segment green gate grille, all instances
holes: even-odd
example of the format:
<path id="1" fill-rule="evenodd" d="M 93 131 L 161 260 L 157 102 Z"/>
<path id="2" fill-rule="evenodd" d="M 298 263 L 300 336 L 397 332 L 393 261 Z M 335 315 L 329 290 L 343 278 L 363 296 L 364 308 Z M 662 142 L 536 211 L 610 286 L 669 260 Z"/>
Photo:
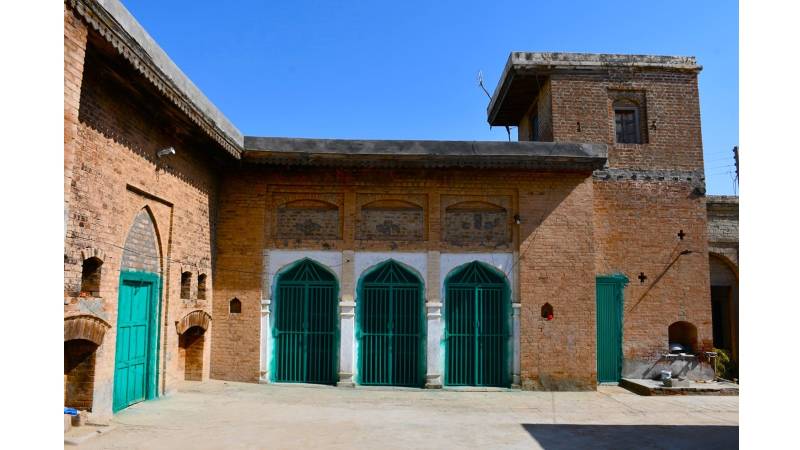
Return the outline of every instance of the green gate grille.
<path id="1" fill-rule="evenodd" d="M 445 323 L 446 354 L 445 384 L 456 386 L 488 386 L 505 387 L 509 385 L 508 345 L 510 312 L 507 286 L 503 277 L 478 262 L 473 262 L 451 275 L 446 282 Z"/>
<path id="2" fill-rule="evenodd" d="M 281 382 L 328 384 L 335 384 L 337 377 L 336 369 L 338 332 L 337 315 L 337 284 L 334 276 L 313 261 L 306 259 L 279 277 L 277 288 L 274 335 L 275 339 L 275 369 L 274 381 Z"/>
<path id="3" fill-rule="evenodd" d="M 359 351 L 359 383 L 366 385 L 422 386 L 424 378 L 424 354 L 423 350 L 424 310 L 422 302 L 422 286 L 418 277 L 391 259 L 362 279 L 361 297 L 358 303 L 359 333 L 360 346 Z"/>

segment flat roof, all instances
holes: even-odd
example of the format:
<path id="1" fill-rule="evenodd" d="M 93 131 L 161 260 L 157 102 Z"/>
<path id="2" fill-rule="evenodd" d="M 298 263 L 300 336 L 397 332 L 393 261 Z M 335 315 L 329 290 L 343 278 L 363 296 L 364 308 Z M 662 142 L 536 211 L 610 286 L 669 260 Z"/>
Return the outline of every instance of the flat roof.
<path id="1" fill-rule="evenodd" d="M 92 26 L 161 91 L 227 150 L 238 157 L 243 144 L 243 135 L 237 128 L 205 95 L 173 61 L 125 7 L 117 0 L 71 0 L 71 4 Z"/>
<path id="2" fill-rule="evenodd" d="M 354 166 L 375 167 L 455 167 L 539 169 L 549 171 L 590 171 L 602 168 L 607 160 L 607 148 L 606 144 L 536 142 L 406 140 L 368 140 L 320 139 L 244 136 L 244 159 L 256 163 L 279 165 Z"/>
<path id="3" fill-rule="evenodd" d="M 604 54 L 553 52 L 511 52 L 487 109 L 488 122 L 493 126 L 516 126 L 538 93 L 538 87 L 551 73 L 564 72 L 605 70 L 611 67 L 624 67 L 642 70 L 677 71 L 699 72 L 702 68 L 693 56 L 638 55 L 622 54 Z"/>

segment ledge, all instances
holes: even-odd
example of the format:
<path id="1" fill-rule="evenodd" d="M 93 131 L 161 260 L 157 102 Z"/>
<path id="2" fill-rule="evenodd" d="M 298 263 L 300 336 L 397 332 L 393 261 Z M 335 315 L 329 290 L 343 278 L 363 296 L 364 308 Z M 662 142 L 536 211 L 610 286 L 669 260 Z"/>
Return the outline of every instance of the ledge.
<path id="1" fill-rule="evenodd" d="M 413 167 L 439 168 L 448 167 L 537 169 L 547 171 L 589 172 L 603 167 L 607 158 L 607 146 L 603 144 L 577 143 L 482 141 L 382 140 L 358 140 L 257 137 L 245 136 L 245 151 L 242 159 L 251 163 L 281 166 L 363 167 Z"/>

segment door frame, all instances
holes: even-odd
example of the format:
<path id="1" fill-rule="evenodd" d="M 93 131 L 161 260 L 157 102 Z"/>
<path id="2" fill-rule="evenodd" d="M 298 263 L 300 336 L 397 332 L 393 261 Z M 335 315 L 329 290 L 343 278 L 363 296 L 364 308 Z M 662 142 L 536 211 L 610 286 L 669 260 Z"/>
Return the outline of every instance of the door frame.
<path id="1" fill-rule="evenodd" d="M 619 274 L 601 275 L 596 276 L 595 291 L 595 317 L 596 339 L 595 345 L 596 355 L 596 362 L 597 384 L 614 383 L 618 383 L 622 375 L 622 368 L 624 357 L 623 351 L 624 333 L 624 290 L 630 280 L 624 274 L 618 273 Z M 599 299 L 597 293 L 597 287 L 601 284 L 608 284 L 616 286 L 616 298 L 617 302 L 616 307 L 619 318 L 619 350 L 618 371 L 619 375 L 617 381 L 600 381 L 600 372 L 599 368 L 600 360 L 599 344 L 600 340 L 600 330 L 597 321 L 598 310 L 597 305 Z"/>
<path id="2" fill-rule="evenodd" d="M 158 274 L 128 270 L 120 270 L 117 304 L 117 315 L 119 311 L 119 305 L 125 281 L 135 281 L 152 284 L 151 296 L 148 302 L 148 315 L 152 328 L 148 331 L 146 379 L 145 384 L 145 401 L 150 400 L 159 396 L 158 387 L 161 332 L 161 303 L 162 279 Z M 117 412 L 132 405 L 118 406 L 115 401 L 115 390 L 112 385 L 112 412 Z M 114 370 L 114 386 L 116 383 L 116 360 L 119 341 L 115 335 Z M 119 330 L 119 316 L 116 323 L 115 332 Z"/>

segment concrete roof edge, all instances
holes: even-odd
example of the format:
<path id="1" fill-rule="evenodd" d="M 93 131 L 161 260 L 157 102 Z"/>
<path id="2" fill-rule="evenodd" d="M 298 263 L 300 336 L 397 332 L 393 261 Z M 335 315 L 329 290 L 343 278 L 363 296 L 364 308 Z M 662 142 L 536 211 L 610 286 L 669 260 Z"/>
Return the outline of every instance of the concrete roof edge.
<path id="1" fill-rule="evenodd" d="M 706 201 L 707 205 L 739 205 L 739 196 L 733 195 L 707 195 Z"/>
<path id="2" fill-rule="evenodd" d="M 648 55 L 638 54 L 606 54 L 584 53 L 552 52 L 512 52 L 509 59 L 514 66 L 524 67 L 528 66 L 583 67 L 628 67 L 655 68 L 669 70 L 687 70 L 698 71 L 702 70 L 702 66 L 698 65 L 695 56 Z"/>
<path id="3" fill-rule="evenodd" d="M 243 135 L 238 129 L 203 93 L 173 61 L 125 7 L 117 0 L 69 0 L 70 5 L 82 16 L 108 41 L 164 94 L 186 113 L 230 153 L 239 158 L 243 145 Z M 175 91 L 173 96 L 167 90 Z"/>
<path id="4" fill-rule="evenodd" d="M 248 152 L 264 152 L 277 153 L 362 156 L 445 157 L 488 157 L 492 156 L 527 157 L 607 159 L 607 144 L 597 143 L 577 143 L 513 141 L 459 141 L 437 140 L 363 140 L 266 137 L 244 136 L 244 149 Z"/>

